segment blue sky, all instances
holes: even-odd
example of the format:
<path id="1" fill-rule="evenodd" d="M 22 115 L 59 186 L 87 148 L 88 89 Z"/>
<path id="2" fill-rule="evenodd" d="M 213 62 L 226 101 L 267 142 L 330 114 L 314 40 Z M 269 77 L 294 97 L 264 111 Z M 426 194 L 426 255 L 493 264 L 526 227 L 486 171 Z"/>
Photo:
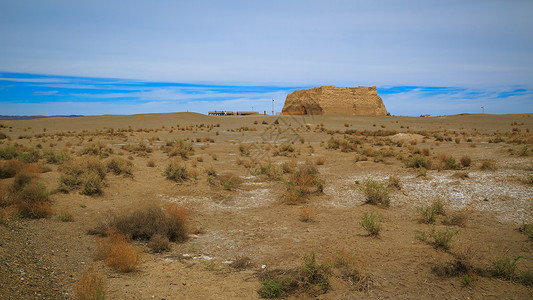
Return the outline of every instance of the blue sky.
<path id="1" fill-rule="evenodd" d="M 512 113 L 533 112 L 533 1 L 354 1 L 126 1 L 26 0 L 22 1 L 1 1 L 0 9 L 0 114 L 22 115 L 37 114 L 123 114 L 180 111 L 206 112 L 213 109 L 271 111 L 271 98 L 276 100 L 276 111 L 280 111 L 286 94 L 296 89 L 325 85 L 347 86 L 376 85 L 389 111 L 396 115 L 479 113 L 483 105 L 486 113 Z"/>

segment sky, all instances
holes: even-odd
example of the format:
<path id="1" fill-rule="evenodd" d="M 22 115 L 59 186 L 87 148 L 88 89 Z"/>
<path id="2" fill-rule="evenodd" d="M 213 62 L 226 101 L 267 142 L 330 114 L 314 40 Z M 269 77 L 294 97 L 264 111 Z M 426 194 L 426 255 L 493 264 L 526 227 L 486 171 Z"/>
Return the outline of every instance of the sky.
<path id="1" fill-rule="evenodd" d="M 423 114 L 441 115 L 464 113 L 533 113 L 533 0 L 442 1 L 289 1 L 135 1 L 22 0 L 0 2 L 0 115 L 119 114 L 188 111 L 204 113 L 214 109 L 271 111 L 273 98 L 276 111 L 280 112 L 287 94 L 297 89 L 326 85 L 345 86 L 376 86 L 390 114 L 415 116 Z"/>

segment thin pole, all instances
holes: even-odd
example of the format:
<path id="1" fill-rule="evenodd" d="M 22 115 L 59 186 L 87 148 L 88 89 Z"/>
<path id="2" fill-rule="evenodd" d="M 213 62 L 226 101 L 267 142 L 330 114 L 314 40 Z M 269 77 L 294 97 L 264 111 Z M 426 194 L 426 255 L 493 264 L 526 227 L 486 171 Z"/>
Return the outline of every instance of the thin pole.
<path id="1" fill-rule="evenodd" d="M 274 99 L 272 99 L 272 115 L 274 115 Z"/>

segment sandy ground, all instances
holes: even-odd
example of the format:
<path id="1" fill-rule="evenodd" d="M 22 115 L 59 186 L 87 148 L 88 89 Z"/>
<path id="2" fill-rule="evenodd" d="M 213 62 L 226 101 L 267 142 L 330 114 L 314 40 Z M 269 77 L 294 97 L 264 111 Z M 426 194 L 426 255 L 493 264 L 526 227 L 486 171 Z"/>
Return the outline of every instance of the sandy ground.
<path id="1" fill-rule="evenodd" d="M 444 276 L 434 270 L 454 260 L 454 254 L 468 248 L 475 268 L 487 271 L 497 255 L 523 256 L 517 263 L 518 270 L 533 270 L 533 242 L 516 229 L 523 223 L 533 223 L 533 185 L 527 182 L 533 174 L 533 155 L 517 155 L 525 145 L 533 151 L 533 118 L 528 115 L 466 115 L 424 118 L 397 117 L 309 116 L 285 116 L 211 117 L 190 113 L 70 118 L 56 118 L 20 121 L 0 121 L 6 128 L 0 128 L 10 139 L 0 140 L 0 147 L 10 143 L 66 150 L 76 159 L 80 150 L 92 143 L 99 142 L 114 150 L 111 157 L 129 158 L 135 167 L 132 179 L 108 174 L 103 196 L 86 196 L 76 192 L 51 194 L 55 215 L 65 210 L 72 213 L 74 222 L 63 222 L 54 217 L 34 220 L 22 219 L 0 226 L 0 299 L 74 299 L 73 286 L 88 266 L 96 266 L 106 277 L 106 299 L 258 299 L 262 273 L 298 269 L 304 256 L 314 250 L 319 262 L 328 262 L 338 251 L 357 255 L 360 269 L 370 276 L 372 284 L 369 289 L 361 291 L 335 274 L 331 274 L 329 290 L 325 294 L 293 293 L 287 298 L 351 299 L 382 298 L 405 299 L 418 298 L 457 299 L 532 299 L 532 286 L 491 277 L 482 271 L 471 273 L 472 283 L 464 284 L 464 275 Z M 138 272 L 121 273 L 93 259 L 97 245 L 95 236 L 86 234 L 108 213 L 120 214 L 153 201 L 177 203 L 189 209 L 189 225 L 201 229 L 184 243 L 172 243 L 172 250 L 158 254 L 151 253 L 144 243 L 132 242 L 145 250 Z M 240 162 L 258 161 L 279 164 L 292 160 L 299 164 L 325 157 L 325 163 L 317 166 L 324 183 L 324 192 L 312 195 L 305 204 L 289 205 L 280 200 L 286 189 L 282 182 L 255 175 Z M 460 232 L 452 239 L 450 251 L 439 250 L 414 238 L 415 232 L 429 230 L 431 226 L 420 222 L 417 207 L 428 205 L 437 198 L 444 199 L 448 214 L 460 212 L 466 215 L 465 226 L 450 226 Z M 178 183 L 166 179 L 162 173 L 170 159 L 160 148 L 167 140 L 187 138 L 194 139 L 194 154 L 183 163 L 198 172 L 197 178 Z M 450 154 L 457 159 L 468 155 L 472 160 L 472 166 L 458 170 L 429 170 L 424 178 L 397 158 L 410 155 L 414 147 L 428 150 L 435 163 L 439 154 Z M 344 130 L 389 131 L 383 136 L 356 136 L 363 141 L 361 149 L 391 150 L 395 155 L 378 160 L 356 161 L 356 152 L 347 153 L 325 147 L 330 137 L 343 138 Z M 392 176 L 399 179 L 401 190 L 391 189 L 391 207 L 378 207 L 367 204 L 359 186 L 367 179 L 386 180 Z M 209 183 L 205 170 L 212 166 L 220 174 L 232 173 L 240 177 L 241 183 L 231 191 Z M 383 215 L 383 229 L 379 237 L 370 237 L 359 224 L 364 213 L 375 210 Z M 50 190 L 56 189 L 61 173 L 56 165 L 50 165 L 51 172 L 39 174 L 39 179 Z M 120 149 L 123 144 L 138 144 L 142 140 L 154 149 L 146 158 Z M 273 156 L 270 147 L 293 141 L 295 150 L 287 156 Z M 232 269 L 229 264 L 239 257 L 249 257 L 251 265 L 244 269 Z M 312 208 L 316 213 L 311 222 L 302 222 L 299 217 L 302 207 Z M 496 170 L 480 170 L 483 159 L 495 159 Z M 430 134 L 436 132 L 452 138 L 439 142 Z M 239 144 L 249 148 L 250 154 L 244 157 L 239 151 Z M 435 228 L 445 229 L 439 219 Z M 12 179 L 3 179 L 0 183 L 8 185 Z M 155 163 L 155 167 L 147 166 L 149 159 Z M 462 179 L 459 175 L 466 172 L 469 177 Z M 205 137 L 213 139 L 211 143 L 203 141 Z M 111 127 L 116 135 L 108 134 Z M 493 142 L 499 136 L 503 141 Z"/>

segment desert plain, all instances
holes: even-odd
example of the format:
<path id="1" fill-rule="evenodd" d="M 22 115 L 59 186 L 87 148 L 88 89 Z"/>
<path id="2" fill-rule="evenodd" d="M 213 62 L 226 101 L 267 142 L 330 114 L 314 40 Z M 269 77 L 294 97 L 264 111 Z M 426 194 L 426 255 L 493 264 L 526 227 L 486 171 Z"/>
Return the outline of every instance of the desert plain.
<path id="1" fill-rule="evenodd" d="M 0 299 L 257 299 L 268 297 L 295 299 L 533 299 L 533 127 L 531 114 L 498 115 L 470 114 L 436 117 L 371 117 L 342 115 L 272 116 L 208 116 L 192 113 L 113 115 L 9 121 L 0 121 Z"/>

